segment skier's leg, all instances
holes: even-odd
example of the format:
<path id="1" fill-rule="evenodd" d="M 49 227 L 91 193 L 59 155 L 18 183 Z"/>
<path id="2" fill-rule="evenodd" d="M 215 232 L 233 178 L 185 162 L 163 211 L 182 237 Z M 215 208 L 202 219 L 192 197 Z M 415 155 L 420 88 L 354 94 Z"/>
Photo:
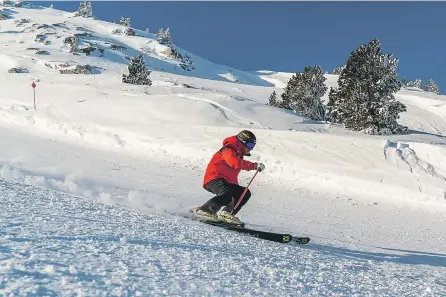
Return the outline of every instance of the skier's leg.
<path id="1" fill-rule="evenodd" d="M 220 210 L 222 206 L 228 205 L 232 200 L 232 194 L 230 190 L 229 184 L 223 179 L 216 179 L 211 181 L 205 185 L 206 190 L 216 195 L 205 203 L 205 204 L 200 207 L 201 210 L 212 213 L 216 213 Z"/>
<path id="2" fill-rule="evenodd" d="M 241 195 L 245 189 L 244 187 L 234 184 L 229 184 L 229 187 L 231 195 L 231 202 L 225 206 L 223 210 L 219 213 L 218 218 L 222 221 L 233 224 L 238 225 L 244 225 L 242 221 L 234 215 L 240 210 L 240 209 L 248 200 L 250 198 L 251 194 L 249 190 L 246 191 L 245 195 L 235 211 L 231 214 Z"/>
<path id="3" fill-rule="evenodd" d="M 237 208 L 238 209 L 234 209 L 235 205 L 238 201 L 245 189 L 245 187 L 239 185 L 233 184 L 229 184 L 231 194 L 233 198 L 231 203 L 230 204 L 225 206 L 224 211 L 231 213 L 232 210 L 233 212 L 234 217 L 247 202 L 250 198 L 251 197 L 251 193 L 249 189 L 246 192 L 243 198 Z"/>
<path id="4" fill-rule="evenodd" d="M 248 189 L 242 199 L 240 203 L 237 207 L 237 208 L 233 210 L 233 215 L 235 216 L 246 203 L 247 203 L 251 196 L 251 191 Z M 239 186 L 237 184 L 236 190 L 235 188 L 234 192 L 236 195 L 236 203 L 242 194 L 245 189 L 245 187 Z"/>

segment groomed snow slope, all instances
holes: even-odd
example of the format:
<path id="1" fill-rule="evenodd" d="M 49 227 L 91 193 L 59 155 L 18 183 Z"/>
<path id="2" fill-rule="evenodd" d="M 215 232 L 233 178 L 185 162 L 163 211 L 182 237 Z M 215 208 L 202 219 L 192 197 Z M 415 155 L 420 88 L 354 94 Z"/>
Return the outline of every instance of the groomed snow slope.
<path id="1" fill-rule="evenodd" d="M 421 296 L 446 294 L 444 287 L 445 275 L 434 261 L 446 261 L 441 255 L 392 251 L 384 255 L 378 252 L 360 252 L 355 250 L 328 248 L 315 244 L 310 248 L 300 248 L 269 243 L 249 236 L 231 236 L 221 229 L 155 214 L 148 214 L 96 203 L 48 190 L 0 180 L 0 202 L 4 209 L 0 214 L 1 237 L 0 260 L 0 274 L 4 276 L 0 284 L 0 295 L 5 296 L 102 296 L 106 295 L 121 296 L 285 296 Z M 427 266 L 418 264 L 429 259 L 431 263 Z M 425 274 L 433 276 L 430 280 L 425 280 Z"/>
<path id="2" fill-rule="evenodd" d="M 107 235 L 154 223 L 154 230 L 169 229 L 171 215 L 203 202 L 211 196 L 200 187 L 205 166 L 224 138 L 248 127 L 258 136 L 258 144 L 250 160 L 266 163 L 266 171 L 258 175 L 252 186 L 253 197 L 239 215 L 254 227 L 291 232 L 312 237 L 311 245 L 305 250 L 274 245 L 258 246 L 251 241 L 203 226 L 177 228 L 180 237 L 197 239 L 197 231 L 215 235 L 204 244 L 242 252 L 256 247 L 252 255 L 263 259 L 278 251 L 309 264 L 310 268 L 288 267 L 296 274 L 284 276 L 294 284 L 280 291 L 282 295 L 297 290 L 318 296 L 331 295 L 400 295 L 440 296 L 445 290 L 444 232 L 446 208 L 445 117 L 445 96 L 436 96 L 415 90 L 404 90 L 395 95 L 407 106 L 408 112 L 402 115 L 401 122 L 411 129 L 411 135 L 384 137 L 368 136 L 310 120 L 290 112 L 264 105 L 274 89 L 279 93 L 291 74 L 232 70 L 245 84 L 226 81 L 217 75 L 225 68 L 195 56 L 196 68 L 190 72 L 179 70 L 178 62 L 164 56 L 153 36 L 137 37 L 110 34 L 118 25 L 89 19 L 69 18 L 72 14 L 50 9 L 24 9 L 10 8 L 11 19 L 0 21 L 0 73 L 4 74 L 0 80 L 0 178 L 19 184 L 2 183 L 8 195 L 0 196 L 5 201 L 1 215 L 7 218 L 4 234 L 8 247 L 2 251 L 7 265 L 20 262 L 10 236 L 16 232 L 10 209 L 17 209 L 16 216 L 24 220 L 34 211 L 46 216 L 42 209 L 20 203 L 15 193 L 26 184 L 73 194 L 111 206 L 107 208 L 97 204 L 89 206 L 105 214 L 105 221 L 115 224 L 116 205 L 126 206 L 125 216 L 145 216 L 133 226 L 123 218 L 120 227 L 109 227 Z M 125 55 L 138 54 L 145 45 L 149 68 L 160 70 L 152 72 L 153 87 L 121 84 L 121 73 L 127 73 Z M 95 37 L 94 46 L 112 44 L 123 46 L 126 50 L 106 50 L 103 55 L 71 55 L 61 40 L 78 32 L 86 32 Z M 58 66 L 68 61 L 81 65 L 90 64 L 98 67 L 93 75 L 58 74 Z M 88 206 L 88 202 L 50 192 L 61 201 L 53 211 L 64 216 L 72 216 L 70 203 Z M 246 296 L 254 296 L 272 292 L 274 277 L 255 287 L 247 287 Z M 42 23 L 63 25 L 52 27 L 48 45 L 33 41 Z M 153 251 L 147 240 L 165 240 L 142 232 L 130 236 L 141 241 L 147 260 Z M 142 273 L 142 278 L 167 276 L 178 282 L 173 264 L 168 269 Z M 6 275 L 13 276 L 0 285 L 0 289 L 10 289 L 13 283 L 23 281 L 22 274 L 7 269 Z M 96 234 L 82 219 L 71 235 L 83 239 L 81 234 Z M 82 250 L 74 249 L 96 263 L 87 250 L 103 243 L 98 235 Z M 354 282 L 359 270 L 371 272 L 367 286 Z M 210 261 L 204 277 L 210 277 L 223 262 L 215 259 Z M 65 239 L 44 237 L 42 245 L 61 247 Z M 22 188 L 37 194 L 36 201 L 47 203 L 44 190 Z M 348 272 L 341 277 L 338 267 L 346 267 L 343 256 L 353 259 Z M 54 290 L 63 272 L 57 271 L 47 288 Z M 37 110 L 33 109 L 31 82 L 36 81 Z M 30 73 L 6 73 L 12 67 L 25 67 Z M 302 279 L 316 285 L 307 291 L 298 284 Z M 253 172 L 242 172 L 240 182 L 246 185 Z M 142 286 L 138 279 L 123 275 L 136 288 Z M 31 22 L 19 28 L 14 21 L 29 18 Z M 336 83 L 336 76 L 326 75 L 329 88 Z M 177 249 L 163 252 L 175 262 Z M 37 55 L 32 47 L 48 51 L 50 55 Z M 219 295 L 237 295 L 239 291 L 217 291 Z M 191 270 L 201 267 L 198 258 L 193 258 Z M 47 232 L 53 234 L 60 224 L 57 220 Z M 127 261 L 134 254 L 126 253 L 116 257 Z M 44 225 L 35 224 L 30 230 L 37 233 Z M 276 269 L 276 264 L 261 262 L 263 267 Z M 258 267 L 244 262 L 252 274 Z M 204 288 L 189 288 L 191 296 L 200 291 Z M 60 287 L 60 291 L 77 289 L 69 285 Z M 36 248 L 36 241 L 30 241 L 30 249 Z M 85 279 L 90 286 L 96 277 Z M 58 264 L 72 265 L 60 258 Z M 237 252 L 228 259 L 238 260 Z M 187 238 L 179 244 L 191 244 Z M 131 210 L 139 210 L 145 214 L 136 214 Z M 24 28 L 36 22 L 35 28 Z M 139 270 L 137 262 L 131 269 Z M 82 271 L 92 272 L 85 266 Z"/>

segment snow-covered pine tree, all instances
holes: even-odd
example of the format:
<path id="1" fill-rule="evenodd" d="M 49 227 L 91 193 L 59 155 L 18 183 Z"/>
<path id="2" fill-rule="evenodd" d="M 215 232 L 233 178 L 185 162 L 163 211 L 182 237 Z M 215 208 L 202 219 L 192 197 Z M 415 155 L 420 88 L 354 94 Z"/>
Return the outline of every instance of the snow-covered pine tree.
<path id="1" fill-rule="evenodd" d="M 336 88 L 331 87 L 329 93 L 329 100 L 326 107 L 327 120 L 331 121 L 332 122 L 341 122 L 342 116 L 343 115 L 338 115 L 340 111 L 342 114 L 342 109 L 338 109 L 341 102 L 339 99 L 338 93 L 338 89 Z"/>
<path id="2" fill-rule="evenodd" d="M 172 38 L 171 34 L 170 29 L 168 26 L 164 33 L 164 38 L 163 42 L 164 41 L 166 45 L 171 45 L 172 43 Z"/>
<path id="3" fill-rule="evenodd" d="M 396 70 L 398 63 L 398 58 L 392 58 L 392 54 L 382 54 L 379 40 L 375 39 L 364 45 L 360 45 L 355 51 L 351 53 L 344 70 L 340 75 L 338 82 L 339 88 L 331 90 L 329 94 L 328 115 L 331 121 L 343 124 L 348 128 L 359 131 L 361 130 L 369 134 L 393 134 L 406 133 L 408 128 L 398 124 L 399 113 L 406 111 L 406 107 L 400 102 L 396 100 L 393 94 L 401 88 L 401 85 L 397 78 Z"/>
<path id="4" fill-rule="evenodd" d="M 75 13 L 75 16 L 83 16 L 85 9 L 86 8 L 85 1 L 84 2 L 80 2 L 80 5 L 78 9 Z"/>
<path id="5" fill-rule="evenodd" d="M 299 82 L 297 76 L 297 74 L 294 74 L 288 81 L 285 89 L 281 96 L 282 101 L 280 103 L 281 108 L 290 109 L 288 110 L 293 110 L 293 94 L 297 93 L 297 90 Z"/>
<path id="6" fill-rule="evenodd" d="M 273 93 L 270 95 L 269 100 L 269 105 L 272 106 L 277 107 L 278 105 L 276 92 L 274 90 Z"/>
<path id="7" fill-rule="evenodd" d="M 70 53 L 76 53 L 79 49 L 79 40 L 77 36 L 73 36 L 71 39 L 70 46 Z"/>
<path id="8" fill-rule="evenodd" d="M 91 2 L 87 2 L 87 7 L 88 17 L 93 17 L 93 10 Z"/>
<path id="9" fill-rule="evenodd" d="M 136 32 L 133 28 L 127 27 L 125 31 L 124 32 L 125 35 L 130 36 L 135 36 L 136 34 Z"/>
<path id="10" fill-rule="evenodd" d="M 94 16 L 93 15 L 92 6 L 91 2 L 82 1 L 84 2 L 80 2 L 80 5 L 78 10 L 76 11 L 75 16 L 78 16 L 86 18 Z"/>
<path id="11" fill-rule="evenodd" d="M 423 83 L 421 79 L 417 78 L 415 81 L 411 81 L 407 83 L 407 86 L 410 87 L 415 87 L 421 89 L 423 89 Z"/>
<path id="12" fill-rule="evenodd" d="M 405 88 L 403 87 L 407 87 L 408 82 L 406 78 L 407 77 L 403 77 L 401 80 L 401 82 L 400 82 L 402 87 Z"/>
<path id="13" fill-rule="evenodd" d="M 438 86 L 433 79 L 429 79 L 427 83 L 424 87 L 424 89 L 425 91 L 433 93 L 438 95 L 440 94 L 440 90 Z"/>
<path id="14" fill-rule="evenodd" d="M 160 43 L 162 43 L 162 40 L 164 36 L 164 32 L 163 28 L 160 28 L 156 34 L 157 41 Z"/>
<path id="15" fill-rule="evenodd" d="M 166 30 L 163 30 L 163 28 L 160 28 L 156 35 L 157 39 L 157 41 L 161 44 L 169 46 L 173 45 L 172 44 L 172 40 L 169 26 Z"/>
<path id="16" fill-rule="evenodd" d="M 319 66 L 308 66 L 304 68 L 303 73 L 296 73 L 289 81 L 284 91 L 281 95 L 282 99 L 281 106 L 286 109 L 293 110 L 301 115 L 318 121 L 325 120 L 325 107 L 322 102 L 321 98 L 327 90 L 325 83 L 324 70 Z"/>
<path id="17" fill-rule="evenodd" d="M 346 66 L 339 66 L 341 67 L 337 67 L 333 69 L 332 74 L 335 75 L 340 75 L 340 74 L 345 67 Z"/>
<path id="18" fill-rule="evenodd" d="M 420 89 L 423 89 L 423 81 L 420 79 L 416 79 L 414 83 L 414 87 L 416 87 Z"/>
<path id="19" fill-rule="evenodd" d="M 150 73 L 151 73 L 146 66 L 142 54 L 132 58 L 130 63 L 128 67 L 129 75 L 123 74 L 122 78 L 122 82 L 125 83 L 139 85 L 149 85 L 149 87 L 152 83 L 150 79 L 149 78 Z"/>
<path id="20" fill-rule="evenodd" d="M 120 20 L 120 25 L 127 26 L 125 27 L 130 27 L 131 23 L 130 25 L 130 19 L 128 16 L 127 18 L 121 17 Z"/>

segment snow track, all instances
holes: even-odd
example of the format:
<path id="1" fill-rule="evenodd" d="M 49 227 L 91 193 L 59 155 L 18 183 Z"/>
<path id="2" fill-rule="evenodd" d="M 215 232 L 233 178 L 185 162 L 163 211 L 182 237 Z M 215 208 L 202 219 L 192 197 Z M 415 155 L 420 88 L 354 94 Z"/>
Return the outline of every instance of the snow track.
<path id="1" fill-rule="evenodd" d="M 108 206 L 50 191 L 0 180 L 0 200 L 3 210 L 0 214 L 0 274 L 6 275 L 0 283 L 0 294 L 49 296 L 66 295 L 101 296 L 108 294 L 123 296 L 327 296 L 439 296 L 446 293 L 445 280 L 446 257 L 440 254 L 426 254 L 407 251 L 377 252 L 366 252 L 315 245 L 304 248 L 268 242 L 247 236 L 234 234 L 219 228 L 153 214 L 141 213 L 114 206 Z"/>

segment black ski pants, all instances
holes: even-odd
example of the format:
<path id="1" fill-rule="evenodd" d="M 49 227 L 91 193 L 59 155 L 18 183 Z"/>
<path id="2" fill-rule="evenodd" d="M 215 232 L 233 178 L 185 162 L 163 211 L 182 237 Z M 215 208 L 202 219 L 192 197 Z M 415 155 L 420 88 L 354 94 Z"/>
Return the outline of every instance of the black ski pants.
<path id="1" fill-rule="evenodd" d="M 243 206 L 244 206 L 251 196 L 251 193 L 249 189 L 246 192 L 242 200 L 236 209 L 233 208 L 238 201 L 241 195 L 245 189 L 245 187 L 236 184 L 232 184 L 221 178 L 219 178 L 211 181 L 205 185 L 205 189 L 210 192 L 216 195 L 216 196 L 207 201 L 204 205 L 200 207 L 202 210 L 215 213 L 219 211 L 221 207 L 225 206 L 223 210 L 230 212 L 234 209 L 233 216 L 236 215 Z"/>

